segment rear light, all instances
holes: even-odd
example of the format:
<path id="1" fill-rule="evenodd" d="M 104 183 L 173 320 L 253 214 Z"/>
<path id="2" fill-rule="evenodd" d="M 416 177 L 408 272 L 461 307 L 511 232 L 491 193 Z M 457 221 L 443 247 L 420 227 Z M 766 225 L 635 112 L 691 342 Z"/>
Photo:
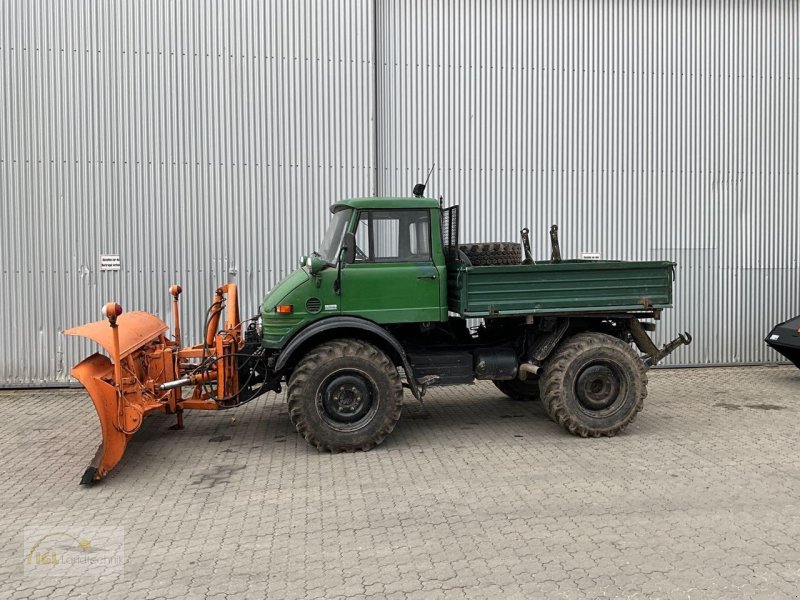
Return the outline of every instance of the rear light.
<path id="1" fill-rule="evenodd" d="M 289 314 L 293 313 L 293 306 L 291 305 L 277 305 L 275 309 L 277 313 L 282 314 Z"/>

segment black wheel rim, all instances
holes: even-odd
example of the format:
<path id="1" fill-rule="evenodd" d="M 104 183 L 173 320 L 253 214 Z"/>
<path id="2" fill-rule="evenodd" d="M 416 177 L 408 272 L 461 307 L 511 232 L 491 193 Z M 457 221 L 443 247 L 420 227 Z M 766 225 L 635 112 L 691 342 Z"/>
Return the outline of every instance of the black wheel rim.
<path id="1" fill-rule="evenodd" d="M 317 409 L 320 416 L 330 427 L 339 431 L 351 431 L 359 429 L 371 421 L 377 409 L 378 403 L 378 393 L 376 383 L 362 371 L 352 370 L 341 370 L 330 375 L 322 382 L 317 395 Z"/>
<path id="2" fill-rule="evenodd" d="M 612 363 L 602 362 L 589 365 L 581 371 L 576 381 L 575 392 L 580 405 L 585 409 L 592 412 L 604 411 L 611 407 L 622 394 L 623 390 L 623 378 L 618 366 Z"/>

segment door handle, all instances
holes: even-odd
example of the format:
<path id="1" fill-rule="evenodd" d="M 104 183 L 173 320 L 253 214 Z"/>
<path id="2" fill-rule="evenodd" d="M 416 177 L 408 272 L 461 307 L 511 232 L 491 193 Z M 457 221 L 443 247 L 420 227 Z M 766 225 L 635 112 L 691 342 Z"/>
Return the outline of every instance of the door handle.
<path id="1" fill-rule="evenodd" d="M 425 275 L 417 276 L 418 281 L 419 280 L 426 279 L 436 280 L 437 276 L 436 274 L 433 274 L 429 275 Z"/>

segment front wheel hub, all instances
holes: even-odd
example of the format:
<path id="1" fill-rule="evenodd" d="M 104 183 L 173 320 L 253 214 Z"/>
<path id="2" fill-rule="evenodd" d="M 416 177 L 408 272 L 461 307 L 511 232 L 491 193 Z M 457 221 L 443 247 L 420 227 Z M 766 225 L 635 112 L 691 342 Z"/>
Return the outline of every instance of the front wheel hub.
<path id="1" fill-rule="evenodd" d="M 576 394 L 580 403 L 584 408 L 595 411 L 602 410 L 611 406 L 620 394 L 620 380 L 615 369 L 609 365 L 597 364 L 585 368 L 580 374 L 576 383 Z"/>
<path id="2" fill-rule="evenodd" d="M 322 396 L 322 402 L 325 413 L 332 420 L 344 424 L 354 423 L 365 417 L 372 407 L 374 398 L 369 385 L 360 377 L 350 374 L 336 375 L 326 383 Z"/>

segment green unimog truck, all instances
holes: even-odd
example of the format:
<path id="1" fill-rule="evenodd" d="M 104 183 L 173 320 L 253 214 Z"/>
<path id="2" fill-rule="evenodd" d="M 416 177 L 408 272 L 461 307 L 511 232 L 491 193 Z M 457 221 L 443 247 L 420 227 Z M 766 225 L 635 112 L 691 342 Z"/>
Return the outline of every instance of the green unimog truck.
<path id="1" fill-rule="evenodd" d="M 260 382 L 258 393 L 288 383 L 289 414 L 298 431 L 312 446 L 329 451 L 369 450 L 383 441 L 401 416 L 404 386 L 420 402 L 430 386 L 471 384 L 474 380 L 490 380 L 511 399 L 540 400 L 551 420 L 581 437 L 613 436 L 627 426 L 641 409 L 647 392 L 647 370 L 692 337 L 685 333 L 659 350 L 648 336 L 664 309 L 671 307 L 675 263 L 584 260 L 561 260 L 555 229 L 551 231 L 552 251 L 550 260 L 534 261 L 526 237 L 522 245 L 509 242 L 459 245 L 459 207 L 443 208 L 438 200 L 416 196 L 407 198 L 364 198 L 344 200 L 331 206 L 332 220 L 317 250 L 268 293 L 261 306 L 260 335 L 250 335 L 248 343 L 263 356 L 267 366 L 256 374 Z"/>

